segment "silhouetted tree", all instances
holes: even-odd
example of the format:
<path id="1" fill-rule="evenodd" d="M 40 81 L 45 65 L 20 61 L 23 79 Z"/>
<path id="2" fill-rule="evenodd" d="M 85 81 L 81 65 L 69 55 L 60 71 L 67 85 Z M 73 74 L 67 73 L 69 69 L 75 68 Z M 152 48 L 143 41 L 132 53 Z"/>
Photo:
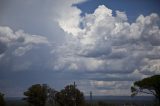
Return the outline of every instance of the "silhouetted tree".
<path id="1" fill-rule="evenodd" d="M 55 96 L 57 92 L 58 94 L 58 91 L 54 90 L 56 89 L 50 88 L 48 90 L 48 102 L 52 105 L 54 105 L 54 102 L 56 106 L 56 97 Z"/>
<path id="2" fill-rule="evenodd" d="M 102 101 L 98 101 L 98 106 L 106 106 L 107 104 L 106 103 Z"/>
<path id="3" fill-rule="evenodd" d="M 134 84 L 131 88 L 131 92 L 132 92 L 131 96 L 134 96 L 138 94 L 138 93 L 142 93 L 151 94 L 155 96 L 158 100 L 160 103 L 160 75 L 156 75 L 146 78 L 142 79 L 142 80 L 134 82 Z"/>
<path id="4" fill-rule="evenodd" d="M 26 92 L 24 92 L 25 97 L 26 95 L 27 97 L 23 99 L 25 100 L 30 104 L 36 106 L 45 106 L 46 101 L 48 96 L 48 86 L 46 84 L 40 85 L 42 84 L 34 84 L 36 85 L 32 85 Z"/>
<path id="5" fill-rule="evenodd" d="M 83 93 L 73 85 L 67 85 L 64 90 L 63 88 L 60 92 L 56 93 L 55 98 L 56 96 L 56 101 L 58 102 L 60 106 L 84 106 L 84 104 L 85 102 Z"/>
<path id="6" fill-rule="evenodd" d="M 0 106 L 5 106 L 4 93 L 3 95 L 0 91 Z"/>

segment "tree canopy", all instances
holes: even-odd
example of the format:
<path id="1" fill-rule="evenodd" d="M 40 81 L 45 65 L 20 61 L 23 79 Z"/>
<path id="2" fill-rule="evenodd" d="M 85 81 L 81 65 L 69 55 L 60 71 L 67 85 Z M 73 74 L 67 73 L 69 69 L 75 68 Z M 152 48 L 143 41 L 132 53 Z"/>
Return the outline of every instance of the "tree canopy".
<path id="1" fill-rule="evenodd" d="M 37 84 L 33 85 L 29 88 L 28 89 L 25 93 L 24 91 L 24 95 L 27 97 L 23 99 L 25 100 L 30 104 L 34 105 L 35 106 L 45 106 L 46 101 L 48 96 L 48 86 L 45 84 L 40 85 L 42 84 Z"/>
<path id="2" fill-rule="evenodd" d="M 52 105 L 54 104 L 52 103 L 57 103 L 61 106 L 84 106 L 84 104 L 85 102 L 83 93 L 78 89 L 78 87 L 77 89 L 75 84 L 73 85 L 68 85 L 63 89 L 59 92 L 55 90 L 52 88 L 51 88 L 45 84 L 35 84 L 28 88 L 28 89 L 24 94 L 26 97 L 23 99 L 25 100 L 30 104 L 34 106 L 45 106 L 45 105 L 47 101 Z"/>
<path id="3" fill-rule="evenodd" d="M 143 79 L 139 81 L 134 82 L 133 86 L 131 88 L 132 96 L 134 96 L 138 94 L 139 93 L 144 93 L 154 95 L 158 100 L 159 102 L 160 100 L 160 75 L 156 75 L 146 78 Z"/>
<path id="4" fill-rule="evenodd" d="M 0 91 L 0 106 L 5 106 L 4 93 L 3 95 Z"/>
<path id="5" fill-rule="evenodd" d="M 58 92 L 57 90 L 56 92 L 56 90 L 52 88 L 48 88 L 48 102 L 52 105 L 54 105 L 54 102 L 56 106 L 56 97 L 55 97 Z"/>
<path id="6" fill-rule="evenodd" d="M 56 93 L 56 97 L 55 95 L 56 99 L 56 100 L 60 105 L 61 106 L 76 106 L 74 105 L 79 106 L 83 106 L 85 102 L 83 93 L 78 89 L 74 86 L 76 85 L 67 85 L 65 88 L 60 91 L 61 92 Z"/>

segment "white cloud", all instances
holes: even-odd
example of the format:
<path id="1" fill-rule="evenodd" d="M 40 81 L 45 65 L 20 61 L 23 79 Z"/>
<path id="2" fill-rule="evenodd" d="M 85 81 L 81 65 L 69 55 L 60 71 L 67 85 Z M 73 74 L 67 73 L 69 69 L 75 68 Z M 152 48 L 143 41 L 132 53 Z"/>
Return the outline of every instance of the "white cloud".
<path id="1" fill-rule="evenodd" d="M 60 26 L 64 31 L 68 33 L 68 29 L 72 29 L 76 28 L 77 33 L 74 31 L 70 30 L 69 34 L 66 35 L 66 42 L 62 52 L 64 54 L 70 53 L 74 54 L 70 56 L 66 55 L 63 57 L 68 59 L 73 58 L 77 58 L 78 60 L 72 62 L 79 66 L 77 70 L 81 70 L 82 67 L 91 67 L 86 69 L 91 71 L 96 70 L 100 72 L 103 68 L 103 71 L 114 73 L 114 71 L 120 73 L 130 72 L 131 74 L 135 70 L 140 68 L 139 64 L 143 64 L 142 63 L 143 58 L 153 55 L 158 55 L 154 52 L 148 54 L 147 51 L 157 48 L 153 45 L 160 46 L 158 43 L 159 41 L 160 32 L 158 23 L 159 21 L 159 16 L 154 13 L 150 15 L 145 17 L 141 15 L 137 18 L 136 22 L 130 24 L 127 20 L 127 16 L 124 12 L 116 11 L 116 16 L 112 16 L 112 10 L 102 5 L 97 8 L 94 13 L 90 14 L 86 14 L 83 18 L 79 15 L 80 11 L 79 9 L 72 9 L 78 12 L 77 16 L 75 16 L 74 20 L 77 26 L 73 28 L 68 26 L 67 28 L 61 24 Z M 83 24 L 83 30 L 77 25 L 82 22 Z M 72 24 L 68 20 L 64 25 Z M 65 19 L 72 19 L 72 15 Z M 81 60 L 85 64 L 81 65 Z M 64 49 L 67 49 L 67 52 L 64 52 Z M 61 23 L 61 20 L 57 22 Z M 91 63 L 95 63 L 94 65 Z M 72 48 L 72 50 L 69 49 Z"/>
<path id="2" fill-rule="evenodd" d="M 121 12 L 117 10 L 116 13 L 117 17 L 121 19 L 119 20 L 122 20 L 127 21 L 128 19 L 126 14 L 124 13 L 126 12 Z"/>
<path id="3" fill-rule="evenodd" d="M 132 82 L 130 81 L 91 81 L 91 85 L 98 89 L 103 90 L 108 90 L 121 89 L 127 89 L 131 87 Z"/>
<path id="4" fill-rule="evenodd" d="M 35 53 L 34 53 L 35 51 L 43 49 L 43 47 L 49 48 L 51 44 L 46 37 L 38 35 L 36 35 L 28 34 L 22 31 L 23 30 L 14 31 L 10 28 L 5 26 L 0 26 L 0 66 L 2 70 L 15 71 L 24 71 L 30 69 L 31 69 L 35 66 L 33 65 L 39 64 L 41 63 L 35 62 L 39 59 L 34 55 L 38 53 Z M 40 55 L 44 53 L 39 53 L 37 54 L 42 57 L 39 57 L 40 58 L 44 57 Z M 40 65 L 43 67 L 46 67 L 47 61 L 44 66 Z M 46 61 L 46 58 L 45 60 L 42 61 Z M 48 52 L 50 52 L 49 50 Z"/>
<path id="5" fill-rule="evenodd" d="M 140 15 L 135 22 L 129 24 L 127 16 L 124 12 L 116 11 L 116 16 L 112 15 L 112 10 L 102 5 L 97 8 L 94 12 L 90 14 L 86 14 L 85 16 L 81 17 L 80 15 L 81 11 L 79 9 L 73 8 L 74 12 L 73 11 L 74 17 L 71 14 L 61 18 L 66 20 L 57 20 L 60 26 L 66 33 L 66 41 L 62 47 L 57 50 L 59 55 L 54 65 L 55 69 L 64 70 L 62 69 L 69 70 L 73 70 L 77 72 L 81 72 L 85 71 L 91 74 L 88 74 L 89 79 L 93 79 L 98 82 L 95 86 L 103 85 L 112 86 L 117 89 L 109 91 L 103 90 L 97 90 L 93 88 L 97 94 L 102 94 L 105 92 L 112 94 L 116 92 L 116 94 L 128 94 L 129 90 L 125 93 L 126 92 L 122 90 L 125 85 L 125 89 L 129 89 L 132 82 L 133 81 L 141 79 L 147 77 L 148 75 L 159 74 L 160 72 L 159 70 L 152 70 L 148 69 L 148 66 L 152 67 L 159 66 L 159 53 L 160 41 L 159 37 L 160 37 L 159 21 L 159 17 L 155 12 L 147 16 Z M 82 25 L 82 27 L 79 26 L 80 22 Z M 125 81 L 129 81 L 128 83 L 124 83 Z M 70 22 L 70 19 L 73 19 L 72 22 Z M 147 61 L 144 60 L 147 59 Z"/>
<path id="6" fill-rule="evenodd" d="M 141 68 L 140 72 L 144 74 L 149 75 L 159 74 L 160 72 L 160 60 L 158 59 L 152 60 L 148 60 L 148 59 L 144 62 L 147 63 L 143 66 Z"/>
<path id="7" fill-rule="evenodd" d="M 23 55 L 28 51 L 32 49 L 32 46 L 30 45 L 28 45 L 24 47 L 19 47 L 12 53 L 17 56 L 22 56 Z"/>
<path id="8" fill-rule="evenodd" d="M 47 39 L 48 35 L 44 36 L 30 34 L 23 31 L 22 30 L 14 31 L 9 27 L 0 26 L 0 63 L 1 69 L 9 70 L 8 67 L 15 71 L 26 70 L 30 69 L 35 70 L 49 70 L 60 71 L 64 72 L 83 73 L 85 80 L 85 84 L 80 87 L 85 91 L 92 90 L 97 94 L 121 95 L 129 94 L 129 88 L 132 81 L 138 80 L 153 74 L 159 74 L 160 71 L 154 68 L 159 66 L 160 58 L 159 51 L 160 53 L 160 30 L 159 17 L 156 13 L 146 16 L 140 15 L 135 22 L 129 23 L 126 13 L 117 10 L 115 16 L 113 15 L 112 10 L 103 5 L 99 6 L 93 13 L 87 14 L 84 17 L 79 15 L 83 12 L 72 4 L 74 4 L 82 2 L 86 0 L 55 0 L 48 2 L 51 4 L 53 15 L 48 16 L 46 21 L 50 24 L 51 18 L 55 21 L 56 30 L 53 36 L 56 36 L 54 40 L 55 41 L 57 40 L 59 35 L 64 36 L 64 42 L 63 40 L 59 43 L 58 41 L 54 43 L 57 43 L 56 47 L 51 43 L 53 39 Z M 38 2 L 29 1 L 27 0 L 28 3 L 34 7 L 34 2 L 35 4 Z M 107 90 L 108 85 L 115 90 Z M 74 78 L 81 75 L 77 74 L 73 74 Z M 53 47 L 51 51 L 47 46 Z M 56 31 L 61 28 L 63 30 Z M 94 82 L 90 83 L 91 79 Z M 34 19 L 38 19 L 36 16 Z M 37 49 L 39 47 L 42 49 Z M 128 88 L 128 91 L 125 90 Z"/>
<path id="9" fill-rule="evenodd" d="M 60 26 L 65 32 L 70 33 L 74 35 L 76 35 L 82 30 L 79 27 L 80 24 L 79 23 L 81 20 L 81 15 L 80 17 L 81 11 L 81 10 L 74 6 L 72 5 L 76 4 L 81 3 L 87 0 L 72 0 L 68 1 L 64 0 L 57 0 L 55 4 L 54 2 L 55 6 L 55 7 L 53 8 L 57 10 L 53 10 L 57 16 L 55 16 L 57 17 L 53 16 L 55 21 L 57 21 L 58 22 Z M 62 5 L 63 3 L 63 7 Z"/>
<path id="10" fill-rule="evenodd" d="M 82 30 L 80 29 L 79 28 L 80 14 L 81 12 L 78 8 L 74 7 L 70 7 L 70 8 L 65 11 L 66 12 L 62 11 L 60 18 L 56 20 L 60 23 L 59 24 L 64 31 L 68 33 L 73 33 L 71 34 L 76 35 Z"/>
<path id="11" fill-rule="evenodd" d="M 0 26 L 0 42 L 4 45 L 6 46 L 6 51 L 8 47 L 9 48 L 10 48 L 14 46 L 15 47 L 17 47 L 13 53 L 14 54 L 18 56 L 20 56 L 24 55 L 27 51 L 31 50 L 34 45 L 41 45 L 39 44 L 49 45 L 49 41 L 45 37 L 37 35 L 33 35 L 25 33 L 21 30 L 14 32 L 11 28 L 4 26 Z M 3 49 L 2 45 L 0 49 Z M 5 52 L 4 50 L 3 52 Z"/>

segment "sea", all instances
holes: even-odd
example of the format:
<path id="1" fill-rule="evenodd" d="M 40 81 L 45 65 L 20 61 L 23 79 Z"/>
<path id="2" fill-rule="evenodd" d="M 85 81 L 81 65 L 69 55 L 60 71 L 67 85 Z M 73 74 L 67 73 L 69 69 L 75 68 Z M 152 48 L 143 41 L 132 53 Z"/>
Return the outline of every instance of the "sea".
<path id="1" fill-rule="evenodd" d="M 89 103 L 94 103 L 92 104 L 100 102 L 112 104 L 116 104 L 116 106 L 152 106 L 153 103 L 154 105 L 155 99 L 153 96 L 137 96 L 133 97 L 129 96 L 93 96 L 91 100 L 90 96 L 85 96 L 85 100 Z M 13 103 L 11 104 L 15 104 L 17 102 L 22 103 L 20 104 L 24 103 L 23 98 L 24 97 L 8 97 L 4 99 L 10 104 Z M 128 104 L 130 105 L 125 105 Z M 7 105 L 10 106 L 12 105 Z"/>

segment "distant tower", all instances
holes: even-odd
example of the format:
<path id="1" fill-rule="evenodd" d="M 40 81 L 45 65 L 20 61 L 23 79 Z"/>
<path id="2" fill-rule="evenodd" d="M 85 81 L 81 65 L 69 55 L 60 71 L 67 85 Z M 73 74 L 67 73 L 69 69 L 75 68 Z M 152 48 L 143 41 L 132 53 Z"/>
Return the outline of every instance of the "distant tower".
<path id="1" fill-rule="evenodd" d="M 75 106 L 76 106 L 76 85 L 74 81 L 74 102 Z"/>
<path id="2" fill-rule="evenodd" d="M 91 106 L 92 106 L 92 91 L 90 91 L 90 102 Z"/>
<path id="3" fill-rule="evenodd" d="M 76 85 L 74 81 L 74 90 L 76 87 Z"/>

